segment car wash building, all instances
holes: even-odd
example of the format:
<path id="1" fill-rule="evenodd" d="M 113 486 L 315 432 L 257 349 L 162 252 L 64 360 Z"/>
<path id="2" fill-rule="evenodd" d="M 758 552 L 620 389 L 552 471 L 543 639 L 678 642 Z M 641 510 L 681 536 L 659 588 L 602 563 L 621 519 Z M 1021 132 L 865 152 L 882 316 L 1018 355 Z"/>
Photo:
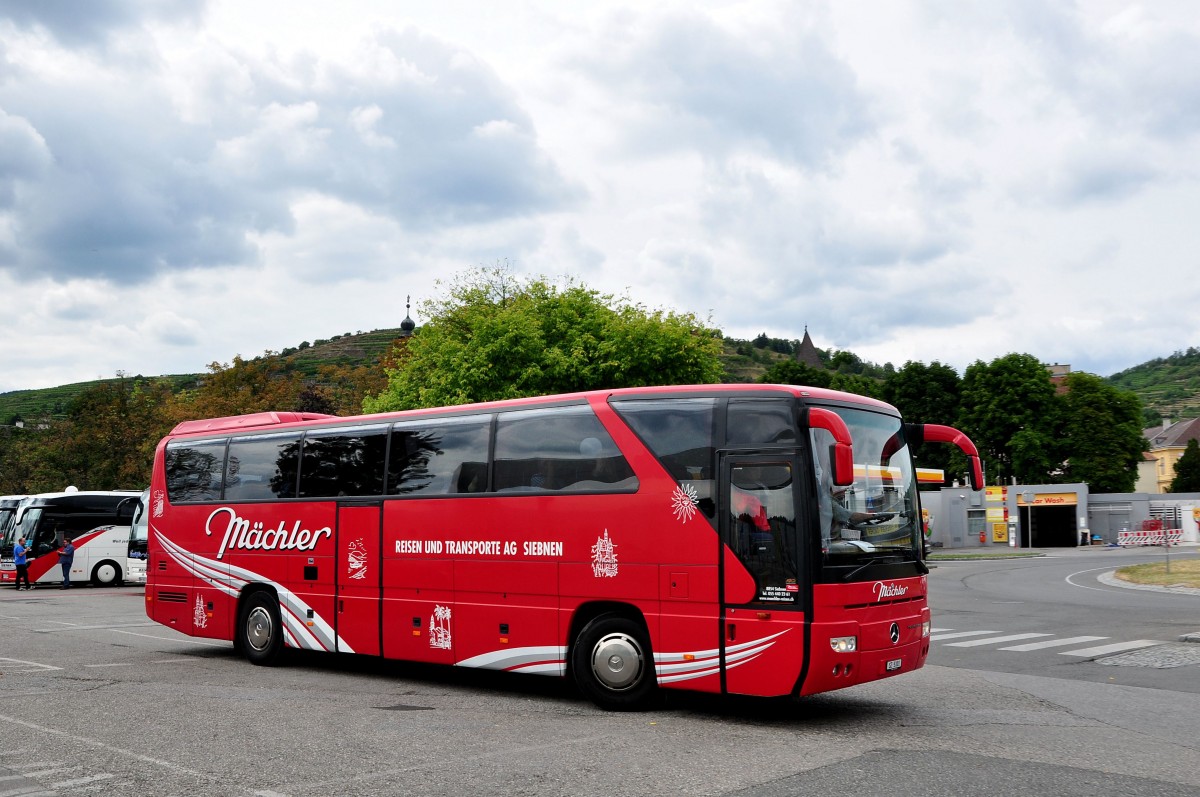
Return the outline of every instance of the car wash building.
<path id="1" fill-rule="evenodd" d="M 1004 546 L 1023 548 L 1077 547 L 1083 545 L 1125 544 L 1139 535 L 1129 533 L 1154 528 L 1179 531 L 1172 538 L 1184 542 L 1200 542 L 1200 494 L 1090 494 L 1086 484 L 999 485 L 975 491 L 960 486 L 922 492 L 921 499 L 930 542 L 933 547 L 958 548 Z"/>

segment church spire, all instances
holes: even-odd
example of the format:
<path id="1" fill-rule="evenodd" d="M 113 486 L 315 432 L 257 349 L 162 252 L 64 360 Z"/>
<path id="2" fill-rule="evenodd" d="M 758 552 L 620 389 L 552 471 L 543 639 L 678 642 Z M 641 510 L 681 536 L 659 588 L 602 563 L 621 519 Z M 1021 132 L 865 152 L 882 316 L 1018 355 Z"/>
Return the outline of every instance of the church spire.
<path id="1" fill-rule="evenodd" d="M 410 337 L 415 329 L 415 323 L 411 318 L 409 313 L 411 296 L 406 296 L 406 316 L 400 325 L 402 337 Z"/>

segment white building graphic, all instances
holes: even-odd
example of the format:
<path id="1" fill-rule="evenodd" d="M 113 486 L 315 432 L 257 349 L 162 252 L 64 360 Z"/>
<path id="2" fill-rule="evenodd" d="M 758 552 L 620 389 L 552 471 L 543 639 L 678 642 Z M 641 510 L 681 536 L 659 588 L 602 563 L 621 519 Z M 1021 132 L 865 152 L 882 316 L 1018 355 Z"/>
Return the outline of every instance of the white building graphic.
<path id="1" fill-rule="evenodd" d="M 208 615 L 206 611 L 203 595 L 198 593 L 194 607 L 194 627 L 198 629 L 203 629 L 207 627 Z"/>
<path id="2" fill-rule="evenodd" d="M 438 605 L 434 609 L 429 625 L 429 633 L 430 647 L 435 649 L 452 650 L 452 639 L 450 626 L 451 616 L 451 608 Z"/>
<path id="3" fill-rule="evenodd" d="M 157 518 L 162 516 L 164 511 L 165 498 L 164 491 L 160 490 L 154 490 L 151 501 L 153 517 Z"/>
<path id="4" fill-rule="evenodd" d="M 362 580 L 366 578 L 368 572 L 367 563 L 367 552 L 364 540 L 360 538 L 347 545 L 347 575 L 348 579 Z"/>
<path id="5" fill-rule="evenodd" d="M 592 567 L 594 576 L 598 578 L 609 578 L 618 576 L 618 559 L 615 551 L 616 545 L 612 541 L 606 528 L 604 533 L 591 548 L 592 556 Z"/>

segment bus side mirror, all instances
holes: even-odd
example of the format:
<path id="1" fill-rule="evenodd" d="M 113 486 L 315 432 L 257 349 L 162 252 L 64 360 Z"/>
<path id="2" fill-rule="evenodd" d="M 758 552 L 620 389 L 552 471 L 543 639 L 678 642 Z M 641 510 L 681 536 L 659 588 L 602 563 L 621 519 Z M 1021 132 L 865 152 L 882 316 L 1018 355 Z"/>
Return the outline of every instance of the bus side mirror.
<path id="1" fill-rule="evenodd" d="M 911 442 L 934 442 L 951 443 L 955 445 L 967 456 L 970 466 L 969 478 L 973 490 L 979 490 L 983 488 L 982 465 L 976 446 L 965 433 L 948 426 L 932 424 L 906 424 L 906 435 Z"/>
<path id="2" fill-rule="evenodd" d="M 115 512 L 115 517 L 119 520 L 132 520 L 137 504 L 141 496 L 132 496 L 122 500 L 117 506 Z"/>
<path id="3" fill-rule="evenodd" d="M 848 486 L 854 482 L 854 461 L 851 435 L 847 426 L 840 416 L 830 410 L 814 407 L 808 409 L 808 422 L 810 427 L 824 429 L 834 437 L 834 442 L 831 446 L 830 461 L 833 472 L 831 476 L 833 484 L 837 486 Z"/>

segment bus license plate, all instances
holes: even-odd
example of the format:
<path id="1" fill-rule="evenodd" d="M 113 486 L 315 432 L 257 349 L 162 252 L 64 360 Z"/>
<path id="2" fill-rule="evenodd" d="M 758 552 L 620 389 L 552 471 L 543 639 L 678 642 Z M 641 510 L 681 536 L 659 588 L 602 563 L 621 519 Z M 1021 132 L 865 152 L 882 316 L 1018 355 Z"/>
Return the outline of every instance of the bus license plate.
<path id="1" fill-rule="evenodd" d="M 885 667 L 885 671 L 890 672 L 900 670 L 902 665 L 902 659 L 895 659 L 887 661 Z"/>

